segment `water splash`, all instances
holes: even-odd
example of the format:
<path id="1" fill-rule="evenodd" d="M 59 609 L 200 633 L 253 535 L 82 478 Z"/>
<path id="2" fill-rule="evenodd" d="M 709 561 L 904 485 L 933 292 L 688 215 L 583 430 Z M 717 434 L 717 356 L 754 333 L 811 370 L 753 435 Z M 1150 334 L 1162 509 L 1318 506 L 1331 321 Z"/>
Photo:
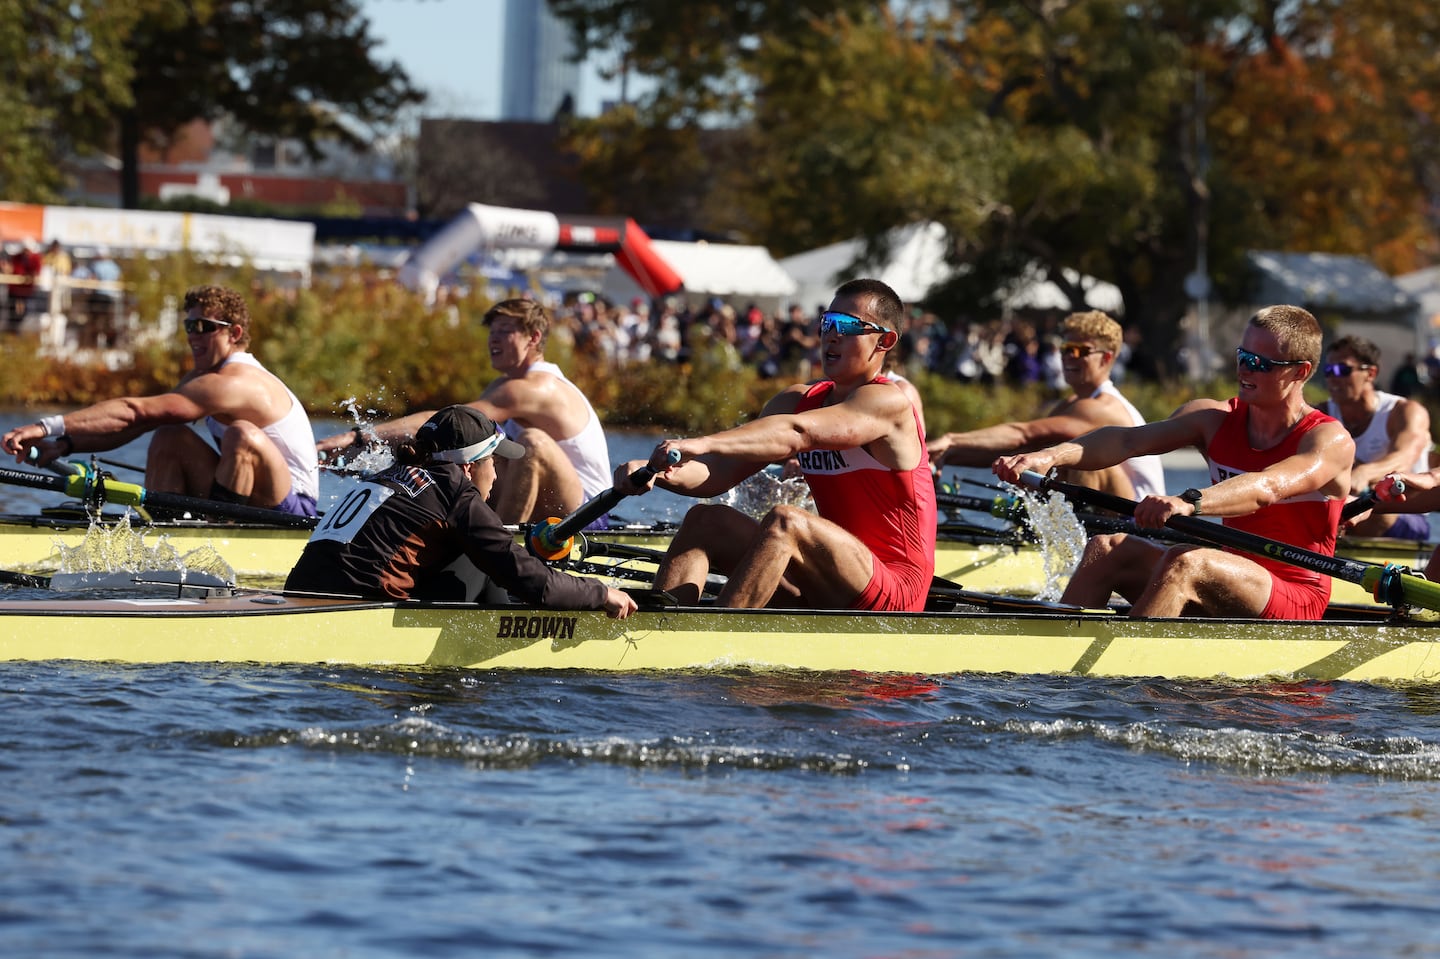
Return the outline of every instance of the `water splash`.
<path id="1" fill-rule="evenodd" d="M 207 573 L 232 584 L 236 578 L 235 571 L 216 550 L 209 546 L 202 546 L 182 554 L 170 543 L 167 535 L 161 533 L 154 543 L 147 542 L 148 536 L 155 531 L 151 528 L 135 529 L 131 523 L 131 512 L 127 512 L 114 524 L 103 524 L 93 518 L 80 543 L 72 547 L 56 541 L 57 574 L 70 574 L 166 571 Z"/>
<path id="2" fill-rule="evenodd" d="M 368 406 L 362 412 L 357 396 L 350 396 L 339 403 L 340 408 L 353 424 L 353 428 L 359 430 L 362 445 L 349 447 L 345 453 L 334 458 L 334 467 L 350 472 L 373 473 L 388 468 L 396 461 L 390 445 L 375 435 L 374 428 L 380 411 Z"/>
<path id="3" fill-rule="evenodd" d="M 1070 576 L 1078 564 L 1088 540 L 1088 533 L 1076 515 L 1070 503 L 1063 495 L 1056 493 L 1037 493 L 1023 489 L 1018 496 L 1026 510 L 1029 524 L 1035 535 L 1044 563 L 1045 585 L 1035 598 L 1045 601 L 1058 600 Z"/>
<path id="4" fill-rule="evenodd" d="M 786 478 L 778 468 L 770 467 L 751 476 L 725 494 L 718 501 L 759 520 L 776 505 L 790 505 L 812 512 L 816 511 L 808 483 L 800 476 Z"/>

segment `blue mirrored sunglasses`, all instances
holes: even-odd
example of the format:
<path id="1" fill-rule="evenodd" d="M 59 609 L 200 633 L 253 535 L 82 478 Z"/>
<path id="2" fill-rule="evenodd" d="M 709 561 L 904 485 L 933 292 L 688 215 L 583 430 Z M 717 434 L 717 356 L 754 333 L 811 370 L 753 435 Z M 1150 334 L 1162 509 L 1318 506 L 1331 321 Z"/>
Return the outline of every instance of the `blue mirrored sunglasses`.
<path id="1" fill-rule="evenodd" d="M 1252 372 L 1267 373 L 1271 372 L 1276 368 L 1302 365 L 1308 361 L 1302 360 L 1276 360 L 1254 353 L 1243 348 L 1237 348 L 1236 353 L 1239 365 Z"/>
<path id="2" fill-rule="evenodd" d="M 889 332 L 886 328 L 851 315 L 839 312 L 823 312 L 820 318 L 820 334 L 825 337 L 837 332 L 843 336 L 862 335 L 870 333 L 884 333 Z"/>

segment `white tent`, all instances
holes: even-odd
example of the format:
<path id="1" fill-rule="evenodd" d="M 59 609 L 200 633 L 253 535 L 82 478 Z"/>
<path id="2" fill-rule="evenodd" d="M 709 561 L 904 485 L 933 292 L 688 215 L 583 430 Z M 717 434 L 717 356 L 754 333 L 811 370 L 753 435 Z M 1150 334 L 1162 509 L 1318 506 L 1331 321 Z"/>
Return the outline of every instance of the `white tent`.
<path id="1" fill-rule="evenodd" d="M 1062 310 L 1069 311 L 1072 307 L 1071 301 L 1053 281 L 1041 279 L 1041 270 L 1031 267 L 1023 277 L 1012 286 L 1005 300 L 1008 309 Z M 1066 280 L 1069 284 L 1078 284 L 1085 292 L 1086 302 L 1089 308 L 1103 311 L 1117 317 L 1124 313 L 1124 301 L 1119 289 L 1112 284 L 1089 277 L 1067 268 L 1062 271 Z"/>
<path id="2" fill-rule="evenodd" d="M 946 263 L 947 231 L 934 221 L 912 224 L 889 232 L 889 255 L 885 263 L 867 268 L 853 266 L 864 250 L 864 241 L 857 239 L 832 244 L 782 259 L 779 264 L 795 278 L 798 287 L 795 300 L 808 310 L 828 303 L 836 287 L 854 276 L 869 276 L 887 283 L 907 304 L 922 301 L 934 286 L 949 278 L 955 271 Z M 1006 309 L 1070 309 L 1070 303 L 1054 283 L 1040 278 L 1040 270 L 1033 268 L 1010 288 L 1005 300 Z M 1118 315 L 1123 312 L 1123 299 L 1117 287 L 1066 269 L 1066 279 L 1085 288 L 1088 306 Z"/>
<path id="3" fill-rule="evenodd" d="M 885 282 L 906 302 L 916 302 L 924 298 L 930 288 L 951 274 L 945 262 L 946 231 L 938 223 L 926 222 L 895 229 L 889 235 L 889 257 L 885 264 L 856 273 L 853 265 L 864 249 L 864 241 L 857 239 L 832 244 L 779 260 L 780 266 L 796 280 L 795 301 L 807 310 L 829 302 L 837 286 L 856 275 L 870 276 Z"/>
<path id="4" fill-rule="evenodd" d="M 1440 333 L 1440 267 L 1431 267 L 1426 269 L 1395 277 L 1395 283 L 1418 303 L 1417 325 L 1429 335 Z"/>
<path id="5" fill-rule="evenodd" d="M 653 240 L 651 244 L 654 253 L 678 274 L 684 285 L 683 293 L 694 296 L 723 298 L 738 302 L 739 307 L 752 301 L 769 308 L 794 295 L 796 283 L 764 247 L 715 243 Z M 600 293 L 613 302 L 620 303 L 644 294 L 632 278 L 617 265 L 608 270 Z"/>

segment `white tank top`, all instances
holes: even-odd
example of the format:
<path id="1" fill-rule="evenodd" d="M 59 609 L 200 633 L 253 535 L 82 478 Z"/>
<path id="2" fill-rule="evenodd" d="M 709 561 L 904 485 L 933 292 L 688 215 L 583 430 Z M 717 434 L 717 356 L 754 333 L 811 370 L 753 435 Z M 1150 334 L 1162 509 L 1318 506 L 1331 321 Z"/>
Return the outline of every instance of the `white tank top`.
<path id="1" fill-rule="evenodd" d="M 1162 460 L 1157 454 L 1130 458 L 1119 465 L 1130 479 L 1137 499 L 1150 495 L 1165 495 L 1166 491 Z M 1134 426 L 1145 425 L 1146 421 L 1135 406 L 1119 392 L 1111 380 L 1106 379 L 1092 394 L 1091 398 L 1096 398 L 1102 393 L 1115 397 L 1128 411 Z"/>
<path id="2" fill-rule="evenodd" d="M 549 374 L 561 380 L 579 396 L 588 411 L 588 420 L 579 434 L 565 439 L 557 439 L 557 443 L 575 469 L 581 483 L 584 496 L 588 501 L 611 487 L 613 479 L 605 434 L 598 416 L 583 393 L 568 379 L 557 365 L 547 360 L 532 364 L 528 369 Z M 515 439 L 524 428 L 512 420 L 506 420 L 500 427 L 508 438 Z"/>
<path id="3" fill-rule="evenodd" d="M 1394 409 L 1405 397 L 1377 390 L 1378 405 L 1365 430 L 1353 436 L 1355 447 L 1355 463 L 1368 463 L 1382 458 L 1389 452 L 1391 441 L 1388 429 L 1388 421 Z M 1421 473 L 1430 472 L 1428 446 L 1421 451 L 1416 462 L 1407 468 L 1406 472 Z M 1327 412 L 1332 417 L 1343 422 L 1338 406 L 1333 399 L 1327 402 Z"/>
<path id="4" fill-rule="evenodd" d="M 293 392 L 267 370 L 249 352 L 237 352 L 231 354 L 221 365 L 237 362 L 255 367 L 280 382 L 290 401 L 290 408 L 286 414 L 273 423 L 262 427 L 263 432 L 270 438 L 282 455 L 291 475 L 293 493 L 318 500 L 319 488 L 319 474 L 314 432 L 303 406 Z M 218 445 L 227 427 L 212 417 L 206 417 L 206 425 Z"/>

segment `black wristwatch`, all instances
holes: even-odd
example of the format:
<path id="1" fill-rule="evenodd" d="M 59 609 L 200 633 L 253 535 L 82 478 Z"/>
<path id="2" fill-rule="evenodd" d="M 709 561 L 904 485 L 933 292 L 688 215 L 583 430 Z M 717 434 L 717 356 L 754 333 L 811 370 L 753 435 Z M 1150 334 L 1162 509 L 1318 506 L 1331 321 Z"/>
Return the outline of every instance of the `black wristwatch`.
<path id="1" fill-rule="evenodd" d="M 1201 507 L 1202 494 L 1201 490 L 1194 488 L 1188 488 L 1180 494 L 1180 498 L 1186 502 L 1192 505 L 1194 515 L 1202 515 L 1202 505 Z"/>

